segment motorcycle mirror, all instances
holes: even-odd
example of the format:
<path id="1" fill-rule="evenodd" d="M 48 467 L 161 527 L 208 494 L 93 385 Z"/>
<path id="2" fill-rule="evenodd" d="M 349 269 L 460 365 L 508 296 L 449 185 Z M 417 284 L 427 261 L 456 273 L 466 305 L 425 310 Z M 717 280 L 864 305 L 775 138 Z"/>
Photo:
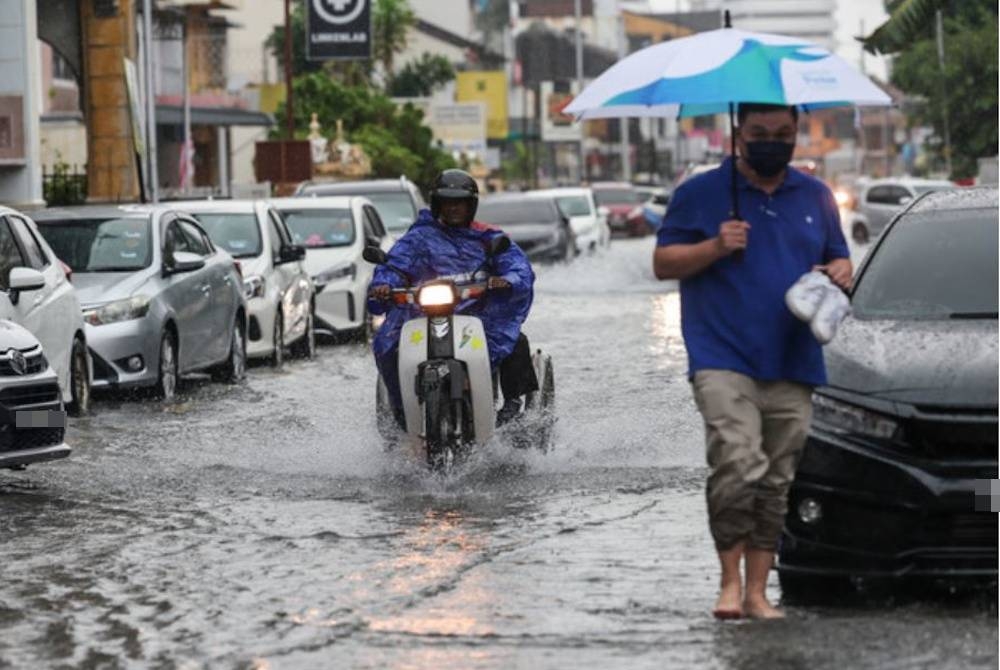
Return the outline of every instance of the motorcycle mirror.
<path id="1" fill-rule="evenodd" d="M 488 252 L 491 257 L 505 252 L 511 247 L 511 239 L 505 235 L 494 237 L 490 242 Z"/>
<path id="2" fill-rule="evenodd" d="M 383 249 L 376 246 L 368 246 L 363 249 L 362 256 L 367 262 L 378 265 L 382 265 L 387 263 L 387 256 Z"/>

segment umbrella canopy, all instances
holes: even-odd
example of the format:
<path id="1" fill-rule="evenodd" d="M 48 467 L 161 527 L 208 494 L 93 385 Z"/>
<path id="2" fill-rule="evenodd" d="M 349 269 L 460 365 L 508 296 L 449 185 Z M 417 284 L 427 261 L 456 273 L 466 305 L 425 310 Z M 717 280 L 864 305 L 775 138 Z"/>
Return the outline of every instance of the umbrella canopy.
<path id="1" fill-rule="evenodd" d="M 851 104 L 884 106 L 891 104 L 890 97 L 841 58 L 822 48 L 792 37 L 724 28 L 656 44 L 630 55 L 607 70 L 582 91 L 564 111 L 583 119 L 595 118 L 692 116 L 728 112 L 730 103 L 748 102 L 799 106 L 806 110 Z"/>

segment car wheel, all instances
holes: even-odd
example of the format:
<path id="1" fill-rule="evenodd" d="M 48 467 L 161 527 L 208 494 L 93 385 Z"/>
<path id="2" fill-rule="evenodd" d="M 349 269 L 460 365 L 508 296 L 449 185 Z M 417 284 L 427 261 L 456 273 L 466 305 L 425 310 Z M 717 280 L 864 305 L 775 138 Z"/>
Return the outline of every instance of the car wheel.
<path id="1" fill-rule="evenodd" d="M 221 372 L 223 381 L 234 384 L 242 382 L 246 376 L 246 353 L 245 338 L 241 319 L 237 318 L 232 327 L 229 356 L 223 365 Z"/>
<path id="2" fill-rule="evenodd" d="M 91 395 L 88 354 L 86 346 L 81 339 L 75 338 L 72 349 L 70 364 L 70 377 L 71 401 L 67 409 L 68 413 L 73 416 L 83 416 L 89 413 Z"/>
<path id="3" fill-rule="evenodd" d="M 293 355 L 298 358 L 311 359 L 315 357 L 316 349 L 316 340 L 314 318 L 312 308 L 310 308 L 307 317 L 306 331 L 301 338 L 294 343 L 291 347 Z"/>
<path id="4" fill-rule="evenodd" d="M 863 222 L 855 222 L 852 227 L 852 239 L 858 244 L 864 244 L 868 243 L 870 236 L 867 228 Z"/>
<path id="5" fill-rule="evenodd" d="M 273 342 L 274 346 L 273 353 L 271 357 L 271 366 L 275 369 L 281 369 L 284 362 L 284 353 L 285 349 L 283 319 L 280 305 L 276 312 L 273 329 Z"/>
<path id="6" fill-rule="evenodd" d="M 178 371 L 177 348 L 175 338 L 172 332 L 168 330 L 162 334 L 158 366 L 158 379 L 155 391 L 157 396 L 166 401 L 171 401 L 175 398 L 178 378 Z"/>

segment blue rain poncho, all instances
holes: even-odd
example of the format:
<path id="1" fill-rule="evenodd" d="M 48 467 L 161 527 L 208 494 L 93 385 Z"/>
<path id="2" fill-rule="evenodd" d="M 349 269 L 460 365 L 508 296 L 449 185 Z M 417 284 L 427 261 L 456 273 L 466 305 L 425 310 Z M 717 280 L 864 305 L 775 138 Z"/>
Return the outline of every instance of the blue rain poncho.
<path id="1" fill-rule="evenodd" d="M 417 220 L 388 252 L 388 264 L 407 274 L 412 287 L 432 279 L 450 277 L 459 282 L 472 280 L 471 274 L 482 266 L 487 257 L 486 250 L 491 239 L 503 234 L 501 230 L 476 222 L 467 228 L 450 228 L 436 221 L 429 210 L 420 210 Z M 496 256 L 486 266 L 486 276 L 498 276 L 509 282 L 512 289 L 490 292 L 479 300 L 464 301 L 457 309 L 457 313 L 476 316 L 482 320 L 486 335 L 491 365 L 495 366 L 512 353 L 532 303 L 534 275 L 530 263 L 521 249 L 512 243 L 508 251 Z M 369 299 L 368 308 L 371 314 L 387 314 L 385 322 L 376 333 L 372 345 L 374 355 L 395 403 L 399 405 L 396 372 L 396 355 L 402 324 L 422 315 L 416 305 L 390 305 Z M 407 287 L 407 282 L 397 273 L 385 266 L 378 266 L 374 273 L 371 286 L 386 285 L 396 288 Z M 486 280 L 477 276 L 476 281 Z"/>

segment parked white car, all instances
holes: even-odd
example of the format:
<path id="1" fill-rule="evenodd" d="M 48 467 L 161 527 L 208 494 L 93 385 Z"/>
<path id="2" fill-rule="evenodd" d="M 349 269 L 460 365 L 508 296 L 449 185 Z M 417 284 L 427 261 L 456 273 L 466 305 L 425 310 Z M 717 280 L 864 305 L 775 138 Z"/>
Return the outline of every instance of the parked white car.
<path id="1" fill-rule="evenodd" d="M 599 211 L 594 199 L 593 191 L 586 187 L 562 187 L 529 192 L 554 198 L 562 214 L 568 218 L 574 236 L 577 254 L 587 251 L 591 252 L 610 243 L 611 236 L 607 221 L 607 213 Z"/>
<path id="2" fill-rule="evenodd" d="M 877 179 L 864 182 L 855 205 L 855 211 L 851 213 L 847 222 L 848 231 L 855 242 L 863 244 L 878 236 L 890 221 L 904 206 L 924 193 L 954 189 L 956 184 L 946 180 L 932 180 L 907 177 L 894 177 Z"/>
<path id="3" fill-rule="evenodd" d="M 0 320 L 0 395 L 3 399 L 0 415 L 0 469 L 24 469 L 28 464 L 67 457 L 72 450 L 65 442 L 65 413 L 57 376 L 47 361 L 37 338 L 25 328 L 7 320 Z"/>
<path id="4" fill-rule="evenodd" d="M 38 231 L 34 222 L 27 215 L 0 205 L 0 314 L 0 318 L 8 319 L 25 327 L 40 341 L 50 365 L 58 377 L 62 398 L 68 410 L 76 416 L 89 412 L 92 366 L 80 303 L 71 281 L 71 271 L 56 255 Z"/>
<path id="5" fill-rule="evenodd" d="M 191 214 L 208 234 L 214 244 L 230 253 L 241 265 L 249 315 L 247 353 L 249 358 L 269 357 L 274 367 L 282 367 L 287 348 L 295 357 L 312 358 L 315 353 L 315 326 L 313 313 L 314 285 L 305 266 L 305 248 L 294 241 L 279 213 L 266 200 L 204 200 L 171 203 L 172 207 Z"/>
<path id="6" fill-rule="evenodd" d="M 357 196 L 319 196 L 274 199 L 269 202 L 281 213 L 295 243 L 306 247 L 305 266 L 316 288 L 315 317 L 317 331 L 325 334 L 362 336 L 368 332 L 371 325 L 366 308 L 366 293 L 375 266 L 361 259 L 364 246 L 377 246 L 387 251 L 392 243 L 374 206 L 368 198 Z"/>

